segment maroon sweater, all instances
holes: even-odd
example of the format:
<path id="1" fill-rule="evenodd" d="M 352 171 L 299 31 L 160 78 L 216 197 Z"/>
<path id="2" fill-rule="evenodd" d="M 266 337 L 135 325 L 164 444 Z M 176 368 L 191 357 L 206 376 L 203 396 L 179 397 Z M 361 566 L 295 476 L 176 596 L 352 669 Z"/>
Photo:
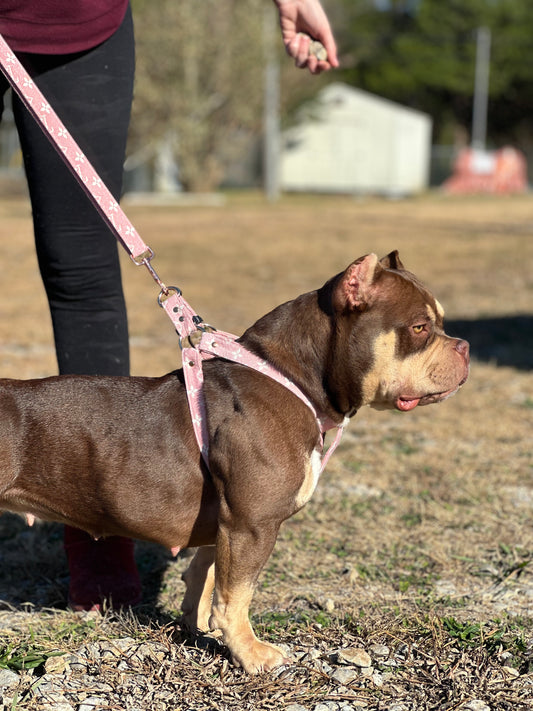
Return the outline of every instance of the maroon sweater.
<path id="1" fill-rule="evenodd" d="M 108 39 L 119 27 L 124 17 L 129 0 L 0 0 L 0 32 L 14 51 L 44 54 L 67 54 L 87 50 Z"/>

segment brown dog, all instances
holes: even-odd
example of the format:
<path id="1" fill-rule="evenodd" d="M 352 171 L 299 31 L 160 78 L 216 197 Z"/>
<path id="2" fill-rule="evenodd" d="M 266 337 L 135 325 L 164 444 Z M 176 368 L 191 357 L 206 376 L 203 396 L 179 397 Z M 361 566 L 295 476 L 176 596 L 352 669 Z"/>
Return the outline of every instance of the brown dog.
<path id="1" fill-rule="evenodd" d="M 185 625 L 194 630 L 219 630 L 235 661 L 249 672 L 270 669 L 286 661 L 280 649 L 256 639 L 247 617 L 256 579 L 272 551 L 280 524 L 307 503 L 318 481 L 321 442 L 312 410 L 286 388 L 255 370 L 216 358 L 204 364 L 209 436 L 209 470 L 204 466 L 193 433 L 181 370 L 156 378 L 137 378 L 64 376 L 30 381 L 0 380 L 0 508 L 66 523 L 85 530 L 96 536 L 122 535 L 159 542 L 168 547 L 200 547 L 184 577 L 187 587 L 183 608 Z M 289 376 L 306 394 L 318 411 L 340 423 L 364 405 L 405 411 L 449 397 L 466 379 L 468 371 L 468 344 L 443 333 L 443 308 L 412 274 L 404 270 L 395 251 L 380 261 L 372 254 L 359 259 L 317 291 L 310 292 L 276 308 L 245 332 L 239 342 Z"/>

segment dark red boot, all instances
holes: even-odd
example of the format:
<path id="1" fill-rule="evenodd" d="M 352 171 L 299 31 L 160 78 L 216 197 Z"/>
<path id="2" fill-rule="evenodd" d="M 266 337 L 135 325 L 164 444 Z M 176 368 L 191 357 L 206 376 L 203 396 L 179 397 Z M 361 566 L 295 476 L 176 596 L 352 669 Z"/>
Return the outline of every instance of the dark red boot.
<path id="1" fill-rule="evenodd" d="M 64 526 L 64 545 L 68 560 L 70 574 L 69 595 L 69 606 L 75 610 L 101 610 L 104 602 L 115 609 L 132 606 L 140 602 L 142 594 L 141 583 L 134 557 L 134 542 L 129 538 L 114 536 L 95 541 L 90 535 L 76 528 Z"/>

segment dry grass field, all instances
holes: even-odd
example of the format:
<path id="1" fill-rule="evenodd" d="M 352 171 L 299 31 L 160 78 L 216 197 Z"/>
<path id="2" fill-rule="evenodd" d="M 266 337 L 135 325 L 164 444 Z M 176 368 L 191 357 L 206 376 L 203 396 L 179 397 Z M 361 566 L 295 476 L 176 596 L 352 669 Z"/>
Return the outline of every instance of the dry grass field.
<path id="1" fill-rule="evenodd" d="M 132 614 L 82 615 L 66 611 L 67 573 L 58 525 L 40 524 L 29 530 L 17 516 L 0 517 L 0 708 L 11 709 L 252 709 L 416 711 L 422 710 L 525 711 L 533 707 L 533 215 L 531 196 L 454 198 L 438 195 L 403 201 L 301 196 L 286 198 L 270 207 L 258 195 L 237 195 L 220 207 L 142 206 L 124 203 L 127 214 L 156 254 L 154 265 L 165 282 L 177 286 L 208 323 L 236 334 L 275 305 L 317 287 L 361 254 L 399 249 L 403 262 L 431 288 L 446 309 L 448 333 L 470 340 L 473 359 L 470 379 L 454 399 L 409 413 L 362 411 L 355 417 L 308 507 L 283 525 L 274 553 L 262 576 L 252 607 L 253 624 L 260 636 L 286 645 L 297 662 L 279 673 L 251 679 L 228 663 L 224 649 L 208 639 L 192 640 L 179 630 L 179 607 L 184 589 L 180 576 L 188 562 L 150 544 L 138 543 L 137 555 L 145 586 L 145 600 Z M 0 374 L 4 377 L 39 377 L 56 373 L 49 319 L 32 246 L 30 210 L 24 199 L 0 203 L 1 278 L 0 307 Z M 179 365 L 179 348 L 170 323 L 156 303 L 157 289 L 147 273 L 124 257 L 123 275 L 129 310 L 133 374 L 159 375 Z M 338 649 L 365 649 L 372 658 L 372 667 L 341 662 Z M 2 670 L 18 674 L 2 686 Z"/>

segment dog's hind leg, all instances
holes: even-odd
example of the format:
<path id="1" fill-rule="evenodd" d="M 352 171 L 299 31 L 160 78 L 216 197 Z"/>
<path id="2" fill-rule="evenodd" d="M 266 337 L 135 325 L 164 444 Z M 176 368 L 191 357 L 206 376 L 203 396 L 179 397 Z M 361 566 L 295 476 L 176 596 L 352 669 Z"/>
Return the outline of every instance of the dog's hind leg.
<path id="1" fill-rule="evenodd" d="M 214 582 L 214 568 L 215 546 L 206 546 L 198 549 L 186 571 L 182 574 L 182 578 L 186 584 L 186 592 L 181 607 L 183 614 L 183 623 L 188 630 L 192 632 L 200 631 L 205 632 L 209 630 L 209 620 L 211 612 Z"/>

